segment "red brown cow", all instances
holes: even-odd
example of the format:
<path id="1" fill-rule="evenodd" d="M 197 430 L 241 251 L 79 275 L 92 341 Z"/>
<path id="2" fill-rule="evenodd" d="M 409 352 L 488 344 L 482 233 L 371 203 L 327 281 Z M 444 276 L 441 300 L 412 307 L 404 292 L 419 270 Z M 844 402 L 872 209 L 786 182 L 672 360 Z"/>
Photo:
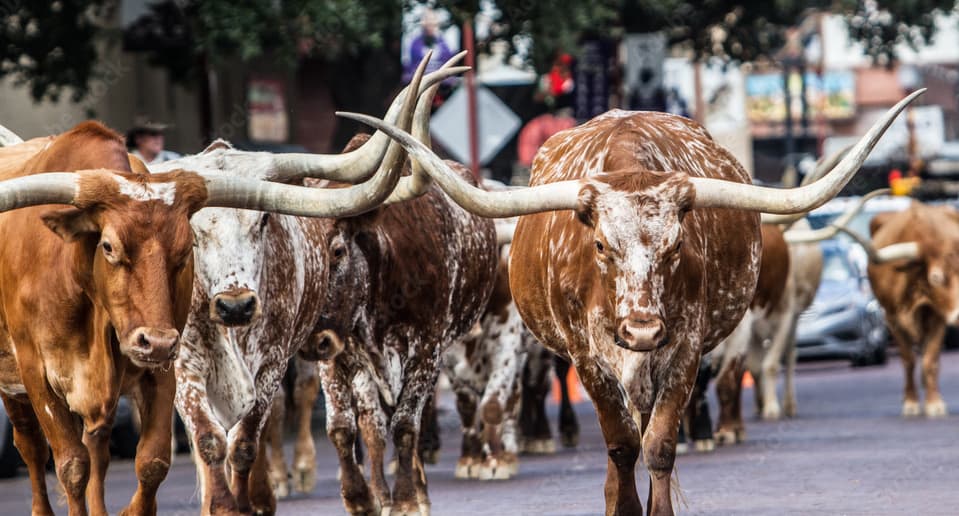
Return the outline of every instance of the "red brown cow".
<path id="1" fill-rule="evenodd" d="M 139 515 L 156 512 L 155 493 L 171 462 L 171 424 L 175 379 L 170 367 L 189 305 L 192 268 L 192 248 L 188 217 L 206 202 L 206 192 L 202 178 L 181 172 L 148 177 L 141 162 L 129 160 L 121 137 L 98 123 L 87 122 L 51 140 L 31 157 L 0 178 L 42 179 L 44 172 L 99 169 L 65 177 L 75 195 L 47 198 L 42 204 L 71 202 L 75 207 L 33 206 L 0 215 L 0 264 L 0 394 L 14 425 L 14 440 L 29 469 L 34 495 L 33 514 L 52 514 L 44 479 L 48 450 L 44 435 L 52 448 L 59 478 L 72 514 L 106 513 L 103 496 L 105 471 L 109 460 L 109 436 L 119 394 L 130 393 L 139 403 L 143 425 L 136 465 L 139 487 L 126 511 Z M 0 183 L 0 209 L 10 209 L 4 183 Z"/>
<path id="2" fill-rule="evenodd" d="M 457 202 L 476 214 L 492 217 L 522 216 L 513 239 L 510 265 L 511 291 L 525 323 L 545 346 L 571 359 L 597 409 L 608 452 L 606 504 L 608 514 L 640 514 L 642 510 L 635 486 L 635 464 L 641 449 L 651 477 L 650 514 L 671 514 L 670 480 L 680 417 L 688 399 L 701 356 L 728 335 L 739 322 L 752 299 L 757 280 L 760 254 L 759 212 L 788 213 L 807 211 L 831 198 L 850 179 L 887 126 L 914 96 L 910 96 L 887 114 L 828 176 L 807 187 L 784 191 L 749 185 L 747 172 L 694 121 L 663 113 L 612 111 L 581 126 L 552 136 L 534 160 L 529 189 L 487 193 L 460 180 L 431 152 L 406 133 L 367 117 L 358 117 L 393 136 Z"/>
<path id="3" fill-rule="evenodd" d="M 905 374 L 905 383 L 902 415 L 908 417 L 918 416 L 922 412 L 928 417 L 942 417 L 947 415 L 947 407 L 940 393 L 938 383 L 940 350 L 946 326 L 959 323 L 959 213 L 950 206 L 933 206 L 914 201 L 904 212 L 877 214 L 870 223 L 872 244 L 850 232 L 866 249 L 871 261 L 867 270 L 872 289 L 884 312 L 889 329 L 898 347 Z M 918 388 L 915 382 L 916 354 L 921 354 L 921 378 L 926 397 L 920 411 Z"/>

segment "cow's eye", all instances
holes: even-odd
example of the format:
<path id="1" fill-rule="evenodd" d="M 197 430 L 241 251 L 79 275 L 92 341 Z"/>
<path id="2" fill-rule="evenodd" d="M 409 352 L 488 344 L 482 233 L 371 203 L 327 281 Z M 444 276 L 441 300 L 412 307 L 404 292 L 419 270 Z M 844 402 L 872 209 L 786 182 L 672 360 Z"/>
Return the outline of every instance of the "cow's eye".
<path id="1" fill-rule="evenodd" d="M 265 213 L 261 219 L 259 228 L 261 231 L 265 228 L 267 223 L 268 223 L 270 214 L 269 213 Z"/>
<path id="2" fill-rule="evenodd" d="M 113 249 L 111 244 L 106 241 L 102 241 L 101 245 L 105 254 L 109 255 L 113 253 Z"/>
<path id="3" fill-rule="evenodd" d="M 332 252 L 333 258 L 338 260 L 342 258 L 346 253 L 346 249 L 344 245 L 337 245 L 333 247 Z"/>
<path id="4" fill-rule="evenodd" d="M 596 239 L 595 244 L 596 248 L 599 253 L 603 253 L 605 250 L 605 248 L 602 242 Z"/>

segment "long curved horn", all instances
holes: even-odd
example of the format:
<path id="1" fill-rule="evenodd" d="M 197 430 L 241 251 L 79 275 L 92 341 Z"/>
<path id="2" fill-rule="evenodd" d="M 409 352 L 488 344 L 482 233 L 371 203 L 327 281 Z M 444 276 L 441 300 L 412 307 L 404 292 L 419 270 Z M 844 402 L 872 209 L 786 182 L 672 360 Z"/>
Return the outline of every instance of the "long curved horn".
<path id="1" fill-rule="evenodd" d="M 432 181 L 430 175 L 424 171 L 422 166 L 418 160 L 411 160 L 411 175 L 402 177 L 396 188 L 385 203 L 390 204 L 406 201 L 423 195 L 428 189 Z M 428 89 L 418 102 L 413 119 L 412 132 L 413 137 L 420 141 L 427 149 L 431 149 L 431 140 L 429 128 L 432 102 L 439 85 L 437 84 Z"/>
<path id="2" fill-rule="evenodd" d="M 0 182 L 0 212 L 44 204 L 74 204 L 79 188 L 79 177 L 77 173 L 65 172 L 51 172 L 14 178 Z"/>
<path id="3" fill-rule="evenodd" d="M 24 142 L 24 140 L 12 131 L 1 125 L 0 126 L 0 147 L 5 147 L 15 145 Z"/>
<path id="4" fill-rule="evenodd" d="M 863 248 L 872 263 L 879 264 L 902 260 L 913 261 L 919 258 L 920 254 L 919 246 L 917 242 L 904 242 L 893 244 L 877 249 L 873 246 L 871 242 L 855 231 L 845 226 L 836 226 L 838 230 L 847 234 Z"/>
<path id="5" fill-rule="evenodd" d="M 874 124 L 866 134 L 828 175 L 812 184 L 792 189 L 776 189 L 736 183 L 710 178 L 694 177 L 690 179 L 696 190 L 694 208 L 727 208 L 783 214 L 807 212 L 823 204 L 838 193 L 855 174 L 879 139 L 905 107 L 926 90 L 920 89 L 899 102 Z"/>
<path id="6" fill-rule="evenodd" d="M 266 179 L 273 181 L 286 182 L 305 177 L 319 178 L 355 184 L 367 180 L 372 176 L 383 157 L 390 140 L 386 135 L 377 132 L 361 147 L 348 153 L 329 155 L 298 153 L 278 154 L 274 157 L 272 170 Z M 418 97 L 429 88 L 451 77 L 467 71 L 469 67 L 459 67 L 455 66 L 467 52 L 463 51 L 450 59 L 439 69 L 425 76 L 420 87 L 416 90 L 406 86 L 395 98 L 384 118 L 395 122 L 409 91 L 415 91 Z M 428 55 L 423 61 L 428 62 Z"/>
<path id="7" fill-rule="evenodd" d="M 845 146 L 820 160 L 813 171 L 801 180 L 800 186 L 805 186 L 814 183 L 826 175 L 835 168 L 844 156 L 852 149 L 853 145 L 851 144 Z"/>
<path id="8" fill-rule="evenodd" d="M 381 204 L 387 199 L 397 184 L 405 158 L 405 152 L 400 144 L 390 142 L 384 159 L 374 177 L 368 181 L 351 187 L 326 189 L 305 187 L 244 178 L 218 176 L 204 176 L 208 195 L 206 206 L 248 209 L 311 217 L 345 217 L 361 214 Z M 399 119 L 399 125 L 408 125 L 412 118 L 417 98 L 414 94 L 405 97 Z M 430 56 L 429 51 L 417 69 L 410 84 L 411 91 L 418 91 Z"/>
<path id="9" fill-rule="evenodd" d="M 863 208 L 868 201 L 881 195 L 885 195 L 890 193 L 890 188 L 881 188 L 873 191 L 861 197 L 856 204 L 841 215 L 831 224 L 823 228 L 815 230 L 795 229 L 784 232 L 784 238 L 788 244 L 812 243 L 832 238 L 840 231 L 839 226 L 845 227 Z"/>
<path id="10" fill-rule="evenodd" d="M 818 162 L 813 172 L 804 177 L 799 186 L 806 186 L 815 182 L 822 178 L 829 172 L 834 169 L 837 164 L 849 151 L 854 146 L 850 144 L 822 159 Z M 801 213 L 784 215 L 762 213 L 762 224 L 779 224 L 790 225 L 805 216 L 805 212 Z"/>
<path id="11" fill-rule="evenodd" d="M 490 218 L 504 218 L 547 211 L 572 209 L 577 206 L 579 192 L 584 183 L 578 180 L 563 181 L 530 187 L 498 191 L 488 191 L 470 184 L 448 167 L 446 163 L 410 134 L 373 117 L 354 113 L 337 112 L 337 115 L 362 122 L 384 132 L 403 146 L 414 161 L 418 161 L 423 168 L 442 189 L 458 204 L 471 213 Z"/>
<path id="12" fill-rule="evenodd" d="M 417 160 L 447 194 L 465 209 L 482 217 L 501 218 L 555 210 L 576 209 L 579 191 L 588 180 L 568 180 L 508 191 L 491 192 L 472 186 L 448 168 L 443 161 L 411 135 L 376 118 L 354 113 L 337 112 L 337 115 L 363 122 L 385 133 L 404 146 L 413 160 Z M 765 188 L 709 178 L 689 178 L 696 189 L 694 207 L 726 208 L 775 213 L 805 212 L 821 205 L 839 192 L 855 173 L 875 144 L 897 115 L 924 90 L 919 90 L 901 101 L 882 117 L 828 176 L 811 185 L 792 189 Z"/>

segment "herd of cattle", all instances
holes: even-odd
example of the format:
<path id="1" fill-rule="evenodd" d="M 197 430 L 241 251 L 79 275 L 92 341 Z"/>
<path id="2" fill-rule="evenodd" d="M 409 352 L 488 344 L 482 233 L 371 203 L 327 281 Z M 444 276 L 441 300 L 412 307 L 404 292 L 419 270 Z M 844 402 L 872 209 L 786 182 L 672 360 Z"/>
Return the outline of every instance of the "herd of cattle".
<path id="1" fill-rule="evenodd" d="M 739 390 L 747 366 L 759 382 L 757 401 L 764 418 L 795 414 L 793 331 L 816 289 L 823 262 L 815 242 L 844 230 L 863 243 L 870 257 L 869 276 L 906 366 L 904 415 L 920 414 L 913 349 L 921 349 L 926 415 L 947 413 L 937 387 L 939 343 L 945 326 L 959 320 L 959 213 L 916 203 L 906 212 L 874 218 L 872 243 L 845 227 L 848 216 L 817 232 L 803 226 L 802 215 L 838 194 L 894 119 L 921 91 L 898 103 L 843 157 L 825 160 L 808 183 L 792 190 L 753 186 L 745 169 L 696 122 L 664 113 L 612 111 L 549 139 L 535 157 L 528 188 L 479 185 L 464 166 L 438 158 L 429 148 L 429 108 L 439 82 L 461 71 L 456 59 L 424 77 L 425 62 L 382 119 L 343 113 L 378 129 L 372 137 L 357 136 L 340 155 L 250 153 L 219 140 L 200 153 L 150 168 L 127 153 L 121 137 L 97 122 L 86 122 L 60 135 L 26 141 L 0 131 L 0 394 L 14 427 L 14 441 L 30 472 L 33 514 L 52 514 L 44 473 L 50 449 L 70 514 L 105 514 L 104 489 L 111 427 L 120 395 L 134 399 L 142 429 L 136 455 L 137 490 L 123 514 L 156 514 L 156 491 L 170 468 L 174 407 L 187 425 L 205 514 L 275 513 L 277 496 L 312 489 L 316 474 L 308 411 L 323 388 L 327 432 L 338 454 L 342 499 L 349 514 L 429 514 L 425 463 L 436 449 L 427 437 L 439 372 L 450 377 L 463 427 L 462 454 L 454 473 L 461 478 L 507 479 L 516 473 L 519 451 L 550 452 L 553 445 L 543 408 L 553 361 L 574 366 L 596 409 L 608 452 L 606 514 L 641 514 L 634 469 L 641 452 L 650 476 L 649 514 L 671 514 L 671 475 L 682 428 L 700 449 L 710 449 L 715 437 L 703 394 L 714 376 L 721 406 L 715 441 L 736 442 L 744 439 Z M 283 389 L 292 386 L 298 429 L 291 475 L 282 457 Z M 561 417 L 563 443 L 575 446 L 578 428 L 567 400 Z M 786 399 L 777 400 L 775 385 L 782 361 L 786 362 Z M 388 485 L 384 464 L 395 458 L 395 480 Z"/>

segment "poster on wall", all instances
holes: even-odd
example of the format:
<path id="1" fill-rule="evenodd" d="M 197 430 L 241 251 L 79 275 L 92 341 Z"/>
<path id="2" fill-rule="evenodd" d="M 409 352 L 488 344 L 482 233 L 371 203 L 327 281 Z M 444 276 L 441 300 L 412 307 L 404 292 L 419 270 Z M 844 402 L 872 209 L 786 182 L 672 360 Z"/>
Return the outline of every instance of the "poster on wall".
<path id="1" fill-rule="evenodd" d="M 756 122 L 784 122 L 786 113 L 786 94 L 790 96 L 790 113 L 793 120 L 799 120 L 802 115 L 802 85 L 803 77 L 797 72 L 788 75 L 788 89 L 784 87 L 784 81 L 782 73 L 757 74 L 748 76 L 746 80 L 747 112 L 750 120 Z M 852 71 L 827 71 L 821 76 L 811 72 L 805 73 L 806 97 L 809 119 L 821 116 L 831 120 L 852 118 L 855 114 L 855 76 Z"/>
<path id="2" fill-rule="evenodd" d="M 248 86 L 248 110 L 249 116 L 248 133 L 249 139 L 253 141 L 282 143 L 288 141 L 289 135 L 289 122 L 285 102 L 285 96 L 282 80 L 256 78 L 250 80 Z"/>

